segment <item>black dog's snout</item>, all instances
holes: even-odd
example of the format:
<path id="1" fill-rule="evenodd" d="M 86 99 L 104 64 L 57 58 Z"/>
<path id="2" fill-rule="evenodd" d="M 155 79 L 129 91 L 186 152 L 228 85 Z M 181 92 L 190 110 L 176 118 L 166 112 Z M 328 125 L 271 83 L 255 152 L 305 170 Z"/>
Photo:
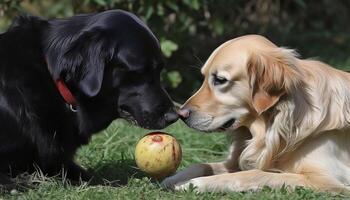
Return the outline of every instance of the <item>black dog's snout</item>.
<path id="1" fill-rule="evenodd" d="M 164 116 L 166 122 L 169 123 L 169 124 L 174 122 L 178 120 L 179 117 L 177 113 L 172 109 L 171 110 L 165 113 Z"/>

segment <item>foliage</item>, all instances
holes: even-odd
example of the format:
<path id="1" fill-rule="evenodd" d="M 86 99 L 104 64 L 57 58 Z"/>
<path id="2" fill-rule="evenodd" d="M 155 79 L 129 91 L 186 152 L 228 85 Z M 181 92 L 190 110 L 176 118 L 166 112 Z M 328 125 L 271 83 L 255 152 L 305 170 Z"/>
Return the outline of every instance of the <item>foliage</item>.
<path id="1" fill-rule="evenodd" d="M 19 13 L 26 12 L 49 18 L 56 17 L 66 17 L 77 13 L 94 12 L 110 9 L 122 9 L 131 11 L 142 18 L 150 27 L 160 39 L 162 49 L 167 62 L 167 66 L 163 78 L 167 88 L 176 100 L 182 100 L 189 96 L 194 90 L 198 88 L 201 80 L 199 69 L 211 52 L 221 43 L 227 40 L 243 34 L 254 33 L 263 34 L 279 45 L 287 46 L 298 49 L 301 54 L 306 57 L 313 57 L 318 56 L 322 59 L 338 66 L 350 63 L 349 55 L 350 47 L 350 26 L 348 26 L 348 20 L 350 16 L 350 1 L 344 0 L 321 0 L 317 1 L 295 0 L 222 0 L 218 1 L 212 0 L 164 0 L 160 1 L 148 0 L 65 0 L 58 1 L 51 0 L 0 0 L 0 29 L 4 30 L 14 16 Z M 349 70 L 350 66 L 340 66 Z"/>

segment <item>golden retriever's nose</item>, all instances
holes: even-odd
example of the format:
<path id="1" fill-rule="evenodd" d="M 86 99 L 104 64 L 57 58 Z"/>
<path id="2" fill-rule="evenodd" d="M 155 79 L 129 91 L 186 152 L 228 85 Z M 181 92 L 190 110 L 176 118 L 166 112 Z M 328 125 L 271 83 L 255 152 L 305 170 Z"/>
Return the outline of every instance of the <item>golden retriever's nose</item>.
<path id="1" fill-rule="evenodd" d="M 178 115 L 181 117 L 179 118 L 185 119 L 189 117 L 190 113 L 190 109 L 186 108 L 180 108 L 182 109 L 178 110 Z"/>

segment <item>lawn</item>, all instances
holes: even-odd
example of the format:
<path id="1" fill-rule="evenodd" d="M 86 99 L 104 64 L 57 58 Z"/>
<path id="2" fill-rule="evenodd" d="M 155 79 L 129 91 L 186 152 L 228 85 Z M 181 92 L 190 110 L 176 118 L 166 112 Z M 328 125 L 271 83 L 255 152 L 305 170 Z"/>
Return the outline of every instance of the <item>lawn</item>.
<path id="1" fill-rule="evenodd" d="M 350 198 L 350 196 L 321 193 L 316 193 L 307 189 L 299 188 L 292 192 L 289 192 L 285 189 L 273 190 L 266 188 L 259 192 L 229 193 L 207 193 L 197 194 L 193 191 L 181 192 L 175 192 L 162 189 L 156 181 L 152 180 L 139 171 L 135 165 L 133 153 L 136 143 L 140 137 L 149 131 L 131 125 L 122 120 L 118 120 L 113 123 L 104 131 L 95 135 L 89 145 L 81 148 L 76 157 L 77 162 L 92 171 L 111 181 L 102 186 L 89 186 L 85 184 L 78 186 L 73 186 L 57 179 L 47 178 L 38 175 L 34 179 L 37 183 L 24 191 L 13 191 L 1 194 L 0 199 L 89 199 L 93 200 L 124 199 L 209 199 L 296 199 L 337 199 Z M 194 163 L 213 161 L 218 161 L 224 158 L 227 151 L 227 147 L 229 139 L 223 134 L 216 133 L 210 134 L 201 133 L 186 127 L 183 123 L 179 121 L 164 130 L 175 136 L 181 144 L 183 149 L 183 160 L 179 168 L 181 169 Z M 121 186 L 112 186 L 117 184 Z"/>

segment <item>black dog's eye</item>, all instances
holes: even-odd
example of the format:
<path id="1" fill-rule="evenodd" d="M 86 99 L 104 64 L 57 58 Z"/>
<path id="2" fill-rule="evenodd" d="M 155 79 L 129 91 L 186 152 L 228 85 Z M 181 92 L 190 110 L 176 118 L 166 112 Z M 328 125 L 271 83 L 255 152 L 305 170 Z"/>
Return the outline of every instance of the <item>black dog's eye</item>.
<path id="1" fill-rule="evenodd" d="M 219 76 L 215 74 L 213 74 L 213 84 L 216 85 L 220 85 L 225 84 L 228 80 L 226 78 Z"/>

